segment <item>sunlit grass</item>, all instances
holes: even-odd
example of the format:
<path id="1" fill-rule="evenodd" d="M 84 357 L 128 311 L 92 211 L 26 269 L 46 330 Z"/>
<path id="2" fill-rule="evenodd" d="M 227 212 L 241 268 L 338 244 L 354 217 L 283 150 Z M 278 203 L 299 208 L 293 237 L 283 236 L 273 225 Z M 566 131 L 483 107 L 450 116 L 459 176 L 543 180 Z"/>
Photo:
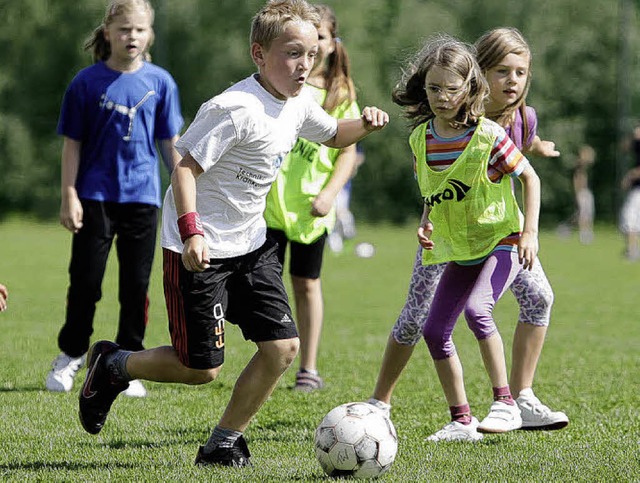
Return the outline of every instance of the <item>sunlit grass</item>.
<path id="1" fill-rule="evenodd" d="M 341 256 L 327 252 L 323 280 L 326 310 L 319 366 L 328 386 L 322 391 L 306 395 L 290 391 L 295 372 L 290 369 L 246 433 L 255 467 L 243 470 L 197 468 L 192 464 L 199 444 L 203 444 L 222 412 L 236 378 L 254 350 L 234 326 L 228 325 L 226 364 L 218 380 L 202 388 L 148 383 L 148 399 L 118 398 L 102 434 L 92 437 L 83 431 L 77 419 L 78 383 L 70 395 L 45 393 L 43 380 L 57 351 L 56 338 L 64 313 L 70 236 L 59 226 L 10 222 L 1 225 L 0 281 L 10 288 L 10 310 L 0 315 L 0 478 L 4 480 L 73 481 L 307 481 L 325 478 L 313 454 L 313 431 L 326 412 L 340 403 L 369 398 L 390 329 L 404 301 L 415 249 L 414 227 L 360 226 L 358 236 Z M 556 294 L 552 323 L 534 387 L 541 400 L 569 414 L 570 427 L 557 432 L 518 432 L 485 438 L 480 444 L 429 444 L 423 440 L 447 421 L 447 407 L 425 346 L 421 342 L 394 395 L 392 417 L 400 436 L 399 454 L 385 481 L 640 481 L 638 400 L 640 365 L 640 330 L 638 306 L 640 267 L 621 258 L 622 240 L 612 228 L 599 227 L 593 245 L 581 246 L 575 237 L 560 240 L 553 231 L 541 234 L 541 257 Z M 463 322 L 456 327 L 455 340 L 464 365 L 467 390 L 474 412 L 482 418 L 491 403 L 491 390 L 474 340 Z M 104 284 L 104 297 L 97 311 L 94 338 L 114 338 L 117 316 L 115 265 L 112 259 Z M 146 344 L 150 347 L 169 342 L 158 261 L 155 266 L 151 289 L 150 322 Z M 509 355 L 517 308 L 509 292 L 496 308 L 496 317 Z M 355 257 L 352 250 L 357 241 L 373 242 L 377 254 L 368 260 Z"/>

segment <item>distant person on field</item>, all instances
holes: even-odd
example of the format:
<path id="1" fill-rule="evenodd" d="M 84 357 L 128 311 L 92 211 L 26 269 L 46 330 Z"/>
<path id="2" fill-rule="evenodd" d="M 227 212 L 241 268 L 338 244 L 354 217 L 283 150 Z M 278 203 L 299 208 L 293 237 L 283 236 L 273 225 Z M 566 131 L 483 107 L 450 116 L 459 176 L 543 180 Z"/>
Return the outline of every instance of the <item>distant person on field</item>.
<path id="1" fill-rule="evenodd" d="M 343 187 L 336 198 L 336 223 L 334 229 L 328 236 L 328 243 L 331 250 L 335 253 L 340 253 L 343 249 L 345 241 L 356 237 L 356 231 L 355 218 L 350 208 L 352 185 L 352 181 L 356 174 L 358 169 L 365 161 L 365 155 L 364 150 L 360 144 L 356 148 L 356 162 L 354 170 L 349 180 Z"/>
<path id="2" fill-rule="evenodd" d="M 128 351 L 109 341 L 95 342 L 88 354 L 88 375 L 81 391 L 79 405 L 81 422 L 87 433 L 100 433 L 115 398 L 135 379 L 188 384 L 205 384 L 217 378 L 225 358 L 225 321 L 238 325 L 244 337 L 255 343 L 257 350 L 237 380 L 227 406 L 207 442 L 197 451 L 196 464 L 242 467 L 250 464 L 250 453 L 243 434 L 262 405 L 267 401 L 283 374 L 296 357 L 299 341 L 285 289 L 275 241 L 266 237 L 266 224 L 263 216 L 268 192 L 284 159 L 299 137 L 341 149 L 386 126 L 389 116 L 375 107 L 365 107 L 360 118 L 337 120 L 326 112 L 304 87 L 318 51 L 320 19 L 314 7 L 303 0 L 271 0 L 254 16 L 251 32 L 251 57 L 259 70 L 203 104 L 190 126 L 176 145 L 183 157 L 174 171 L 163 205 L 162 237 L 165 297 L 172 345 L 136 352 Z"/>
<path id="3" fill-rule="evenodd" d="M 627 259 L 634 261 L 640 259 L 640 126 L 637 126 L 634 130 L 631 148 L 634 158 L 634 167 L 629 170 L 623 178 L 621 187 L 626 193 L 626 197 L 620 213 L 620 229 L 624 235 L 625 243 L 625 255 Z"/>
<path id="4" fill-rule="evenodd" d="M 153 27 L 154 11 L 148 0 L 112 0 L 107 7 L 103 21 L 85 45 L 85 49 L 92 51 L 95 63 L 79 72 L 72 81 L 64 96 L 57 132 L 63 136 L 60 223 L 73 234 L 65 322 L 58 335 L 60 355 L 55 358 L 46 379 L 46 388 L 51 391 L 67 392 L 71 390 L 76 372 L 84 364 L 92 333 L 96 305 L 102 296 L 101 288 L 109 253 L 114 240 L 119 264 L 119 295 L 120 311 L 116 341 L 130 352 L 142 350 L 148 315 L 148 288 L 157 237 L 158 212 L 161 202 L 158 148 L 168 169 L 172 170 L 180 158 L 174 146 L 183 123 L 176 84 L 168 72 L 150 62 L 149 50 L 154 38 Z M 126 395 L 141 397 L 147 395 L 144 386 L 137 380 L 129 385 Z"/>
<path id="5" fill-rule="evenodd" d="M 576 217 L 579 233 L 580 242 L 584 244 L 590 244 L 593 240 L 593 227 L 595 211 L 594 197 L 589 185 L 589 170 L 594 163 L 596 155 L 594 149 L 587 144 L 580 146 L 573 175 L 573 184 L 577 210 Z"/>
<path id="6" fill-rule="evenodd" d="M 2 284 L 0 284 L 0 312 L 3 311 L 7 310 L 8 306 L 7 304 L 8 296 L 8 290 L 6 286 Z"/>
<path id="7" fill-rule="evenodd" d="M 335 199 L 353 173 L 357 159 L 355 144 L 342 149 L 333 149 L 319 143 L 300 138 L 284 161 L 267 198 L 265 217 L 267 225 L 267 235 L 278 242 L 278 258 L 284 267 L 286 250 L 289 245 L 289 267 L 296 311 L 296 318 L 300 341 L 300 367 L 296 374 L 294 389 L 306 392 L 321 389 L 325 383 L 318 372 L 317 359 L 324 315 L 321 273 L 325 243 L 336 222 Z M 360 110 L 356 102 L 354 85 L 350 76 L 350 65 L 346 49 L 337 34 L 337 22 L 335 14 L 331 8 L 325 5 L 315 5 L 321 18 L 317 56 L 305 88 L 325 111 L 338 119 L 359 119 Z"/>

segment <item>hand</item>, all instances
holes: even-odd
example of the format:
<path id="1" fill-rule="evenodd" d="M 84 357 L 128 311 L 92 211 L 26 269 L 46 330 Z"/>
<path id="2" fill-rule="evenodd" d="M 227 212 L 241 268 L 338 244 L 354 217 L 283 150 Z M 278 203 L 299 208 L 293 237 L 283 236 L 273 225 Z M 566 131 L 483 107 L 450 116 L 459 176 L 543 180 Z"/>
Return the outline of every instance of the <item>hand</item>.
<path id="1" fill-rule="evenodd" d="M 375 107 L 365 107 L 362 112 L 361 118 L 363 121 L 365 130 L 370 132 L 382 129 L 387 125 L 389 121 L 389 117 L 387 113 Z"/>
<path id="2" fill-rule="evenodd" d="M 0 284 L 0 312 L 5 311 L 7 308 L 8 291 L 6 287 L 2 284 Z"/>
<path id="3" fill-rule="evenodd" d="M 334 198 L 322 191 L 312 200 L 311 211 L 311 215 L 317 217 L 323 217 L 327 215 L 330 211 L 333 205 Z"/>
<path id="4" fill-rule="evenodd" d="M 537 156 L 546 157 L 556 157 L 560 156 L 560 152 L 555 148 L 555 143 L 551 141 L 541 140 L 537 135 L 532 143 L 532 144 L 527 152 Z"/>
<path id="5" fill-rule="evenodd" d="M 425 221 L 422 225 L 418 227 L 417 235 L 419 243 L 423 249 L 429 250 L 433 249 L 435 245 L 431 237 L 433 230 L 433 224 L 429 221 Z"/>
<path id="6" fill-rule="evenodd" d="M 185 240 L 182 255 L 182 260 L 185 267 L 188 271 L 195 272 L 201 272 L 210 267 L 209 263 L 208 250 L 204 237 L 201 235 L 193 235 Z"/>
<path id="7" fill-rule="evenodd" d="M 525 270 L 532 270 L 535 259 L 536 259 L 539 247 L 537 235 L 523 231 L 518 244 L 518 252 L 519 260 Z"/>
<path id="8" fill-rule="evenodd" d="M 65 228 L 73 233 L 78 233 L 83 225 L 83 207 L 76 193 L 72 195 L 63 195 L 59 216 L 60 222 Z"/>

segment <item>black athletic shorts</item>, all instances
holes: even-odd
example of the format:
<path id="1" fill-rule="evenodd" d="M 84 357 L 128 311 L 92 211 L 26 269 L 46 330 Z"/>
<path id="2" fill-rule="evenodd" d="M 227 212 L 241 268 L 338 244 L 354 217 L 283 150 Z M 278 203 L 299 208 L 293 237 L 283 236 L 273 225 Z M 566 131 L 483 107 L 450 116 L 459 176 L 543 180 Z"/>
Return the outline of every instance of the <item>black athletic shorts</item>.
<path id="1" fill-rule="evenodd" d="M 288 240 L 284 231 L 269 228 L 266 235 L 276 241 L 278 245 L 278 258 L 283 267 L 285 263 L 285 255 L 287 244 L 290 244 L 289 274 L 302 278 L 315 279 L 320 277 L 323 259 L 324 248 L 327 237 L 327 232 L 323 233 L 319 238 L 310 244 L 304 244 L 297 242 Z"/>
<path id="2" fill-rule="evenodd" d="M 246 255 L 224 259 L 210 259 L 210 268 L 200 273 L 187 271 L 182 262 L 180 254 L 163 248 L 164 287 L 172 344 L 183 364 L 193 369 L 205 369 L 219 367 L 224 361 L 224 321 L 239 325 L 245 339 L 257 342 L 286 339 L 298 337 L 281 274 L 281 266 L 277 258 L 277 245 L 269 239 L 262 247 Z"/>

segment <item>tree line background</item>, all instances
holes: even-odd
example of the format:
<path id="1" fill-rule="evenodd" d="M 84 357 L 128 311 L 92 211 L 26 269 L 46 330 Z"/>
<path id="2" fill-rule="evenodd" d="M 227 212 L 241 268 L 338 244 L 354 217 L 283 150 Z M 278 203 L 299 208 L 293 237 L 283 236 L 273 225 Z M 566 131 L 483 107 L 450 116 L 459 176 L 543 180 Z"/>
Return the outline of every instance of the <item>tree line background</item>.
<path id="1" fill-rule="evenodd" d="M 614 222 L 623 195 L 619 188 L 619 180 L 632 161 L 624 146 L 637 119 L 640 96 L 631 88 L 638 84 L 638 55 L 640 43 L 637 33 L 638 0 L 482 0 L 325 0 L 338 14 L 340 36 L 349 52 L 360 105 L 375 105 L 389 111 L 392 120 L 388 128 L 363 140 L 366 159 L 354 182 L 352 208 L 359 219 L 399 223 L 416 219 L 422 210 L 408 147 L 408 128 L 400 110 L 389 98 L 407 57 L 430 35 L 444 31 L 472 44 L 483 32 L 498 26 L 515 26 L 523 32 L 533 51 L 533 79 L 527 103 L 538 111 L 540 137 L 553 140 L 563 155 L 558 159 L 532 159 L 542 181 L 542 224 L 568 219 L 574 209 L 571 176 L 578 147 L 585 142 L 593 146 L 598 156 L 591 172 L 591 184 L 596 200 L 597 216 L 601 221 Z M 91 63 L 91 54 L 82 50 L 82 43 L 102 19 L 106 2 L 99 0 L 0 0 L 0 171 L 2 178 L 0 193 L 0 218 L 16 212 L 55 219 L 59 205 L 60 156 L 62 141 L 55 133 L 62 97 L 68 84 L 78 71 Z M 154 62 L 170 71 L 178 83 L 186 126 L 193 118 L 200 104 L 255 70 L 249 55 L 249 29 L 252 16 L 264 4 L 263 0 L 151 0 L 156 10 Z"/>

